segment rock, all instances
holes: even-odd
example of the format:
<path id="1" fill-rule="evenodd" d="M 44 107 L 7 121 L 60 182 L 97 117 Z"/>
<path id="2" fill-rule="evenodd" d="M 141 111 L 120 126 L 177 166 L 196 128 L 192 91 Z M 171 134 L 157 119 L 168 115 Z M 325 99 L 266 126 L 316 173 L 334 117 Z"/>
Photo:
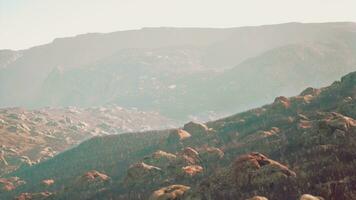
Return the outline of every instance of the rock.
<path id="1" fill-rule="evenodd" d="M 246 200 L 269 200 L 265 197 L 261 196 L 255 196 L 249 199 Z"/>
<path id="2" fill-rule="evenodd" d="M 268 158 L 265 155 L 255 152 L 241 156 L 235 161 L 234 165 L 234 169 L 236 173 L 237 174 L 241 174 L 241 172 L 246 171 L 253 171 L 258 170 L 265 167 L 269 167 L 272 171 L 279 172 L 283 173 L 284 175 L 289 176 L 296 177 L 296 173 L 291 170 L 290 170 L 285 166 L 276 161 L 272 160 Z"/>
<path id="3" fill-rule="evenodd" d="M 9 178 L 0 178 L 0 185 L 2 185 L 2 190 L 5 191 L 10 191 L 14 190 L 19 186 L 20 186 L 24 184 L 26 184 L 26 182 L 17 177 L 13 177 Z"/>
<path id="4" fill-rule="evenodd" d="M 327 124 L 330 128 L 335 129 L 339 129 L 343 131 L 348 131 L 351 127 L 355 127 L 356 125 L 356 120 L 353 119 L 342 115 L 338 113 L 332 113 L 333 117 L 333 118 L 326 121 Z"/>
<path id="5" fill-rule="evenodd" d="M 189 133 L 194 136 L 205 135 L 214 132 L 213 130 L 208 128 L 205 124 L 198 122 L 197 122 L 192 121 L 184 125 L 183 130 L 187 131 Z"/>
<path id="6" fill-rule="evenodd" d="M 162 168 L 172 164 L 176 161 L 177 161 L 177 156 L 171 153 L 163 152 L 165 151 L 158 150 L 151 155 L 144 158 L 144 162 L 152 165 L 157 166 Z"/>
<path id="7" fill-rule="evenodd" d="M 92 170 L 88 172 L 83 175 L 82 178 L 88 181 L 95 181 L 104 182 L 109 180 L 111 178 L 105 174 L 99 172 L 95 170 Z"/>
<path id="8" fill-rule="evenodd" d="M 43 180 L 42 183 L 42 184 L 46 186 L 50 186 L 54 184 L 56 182 L 52 179 L 45 179 L 47 180 Z"/>
<path id="9" fill-rule="evenodd" d="M 202 167 L 198 165 L 190 165 L 188 166 L 182 167 L 182 169 L 183 173 L 190 176 L 194 176 L 198 174 L 203 172 L 203 167 Z"/>
<path id="10" fill-rule="evenodd" d="M 324 198 L 315 196 L 309 194 L 305 194 L 301 196 L 300 200 L 324 200 Z"/>
<path id="11" fill-rule="evenodd" d="M 170 134 L 167 140 L 170 143 L 176 143 L 187 139 L 191 137 L 191 134 L 184 130 L 180 129 L 175 129 L 177 130 L 173 130 Z"/>
<path id="12" fill-rule="evenodd" d="M 190 189 L 190 187 L 182 185 L 170 185 L 172 186 L 165 187 L 155 191 L 153 193 L 150 197 L 149 200 L 179 200 L 184 194 L 184 193 Z"/>
<path id="13" fill-rule="evenodd" d="M 127 172 L 127 177 L 126 175 L 125 182 L 128 183 L 143 183 L 149 180 L 152 181 L 158 176 L 162 175 L 163 172 L 162 169 L 157 167 L 140 162 L 130 166 Z"/>
<path id="14" fill-rule="evenodd" d="M 201 160 L 199 156 L 199 153 L 194 149 L 190 147 L 185 148 L 181 153 L 180 151 L 180 156 L 189 164 L 195 164 L 200 162 Z"/>
<path id="15" fill-rule="evenodd" d="M 298 124 L 298 128 L 301 129 L 309 129 L 313 127 L 313 123 L 311 121 L 305 120 L 300 120 L 300 122 Z"/>
<path id="16" fill-rule="evenodd" d="M 17 198 L 16 196 L 15 200 L 43 200 L 48 198 L 53 194 L 49 192 L 42 192 L 40 193 L 21 193 Z"/>
<path id="17" fill-rule="evenodd" d="M 277 97 L 274 101 L 273 105 L 279 107 L 281 107 L 285 109 L 289 108 L 291 106 L 291 102 L 290 101 L 287 97 L 281 96 L 279 97 Z"/>
<path id="18" fill-rule="evenodd" d="M 299 96 L 304 96 L 308 95 L 315 96 L 319 95 L 321 91 L 320 89 L 317 89 L 310 87 L 308 88 L 307 88 L 299 94 L 301 95 Z"/>

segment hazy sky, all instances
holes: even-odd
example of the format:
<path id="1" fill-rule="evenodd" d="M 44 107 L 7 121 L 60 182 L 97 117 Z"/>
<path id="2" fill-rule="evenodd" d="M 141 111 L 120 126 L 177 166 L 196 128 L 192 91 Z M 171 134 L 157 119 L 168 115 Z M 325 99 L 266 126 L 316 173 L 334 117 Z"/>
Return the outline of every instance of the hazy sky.
<path id="1" fill-rule="evenodd" d="M 356 21 L 356 0 L 0 0 L 0 49 L 22 49 L 50 42 L 55 38 L 75 35 L 90 32 L 110 32 L 120 30 L 135 29 L 143 27 L 172 26 L 177 27 L 233 27 L 251 25 L 271 24 L 295 21 L 304 22 L 349 21 Z"/>

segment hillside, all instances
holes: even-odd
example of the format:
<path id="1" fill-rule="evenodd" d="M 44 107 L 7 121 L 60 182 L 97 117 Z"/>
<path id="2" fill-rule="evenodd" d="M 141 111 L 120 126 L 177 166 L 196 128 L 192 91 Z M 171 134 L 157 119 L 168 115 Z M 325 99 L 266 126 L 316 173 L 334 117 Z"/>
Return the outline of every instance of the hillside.
<path id="1" fill-rule="evenodd" d="M 254 107 L 272 100 L 274 96 L 294 94 L 305 86 L 321 87 L 329 84 L 341 75 L 355 70 L 355 48 L 356 28 L 355 23 L 331 23 L 311 24 L 293 23 L 262 26 L 219 29 L 203 28 L 145 28 L 138 30 L 113 32 L 104 34 L 92 33 L 69 38 L 56 39 L 52 43 L 19 51 L 0 50 L 0 106 L 6 107 L 11 106 L 41 107 L 46 106 L 70 106 L 87 107 L 113 103 L 127 108 L 136 107 L 142 110 L 155 110 L 168 117 L 183 120 L 198 118 L 209 119 Z M 262 87 L 258 87 L 250 82 L 261 78 Z M 312 79 L 313 75 L 302 74 L 306 70 L 311 74 L 317 73 L 319 77 Z M 281 69 L 281 73 L 277 74 L 269 73 Z M 284 81 L 293 78 L 297 75 L 290 83 Z M 254 91 L 252 96 L 245 91 Z M 244 80 L 252 74 L 251 80 Z M 341 66 L 343 70 L 333 70 Z"/>
<path id="2" fill-rule="evenodd" d="M 273 199 L 297 199 L 306 193 L 332 200 L 355 199 L 356 183 L 355 164 L 356 126 L 356 71 L 327 87 L 319 89 L 307 88 L 300 95 L 288 98 L 283 96 L 277 97 L 273 103 L 268 105 L 204 124 L 193 122 L 188 123 L 179 129 L 96 137 L 85 142 L 76 147 L 40 164 L 8 174 L 7 178 L 15 183 L 26 181 L 11 192 L 0 193 L 2 199 L 9 199 L 18 195 L 23 199 L 148 199 L 152 200 L 165 199 L 197 200 L 202 199 L 247 199 L 257 195 Z M 47 180 L 52 180 L 51 184 L 43 184 Z M 18 177 L 17 182 L 9 177 Z M 264 199 L 261 197 L 256 197 L 252 199 Z"/>
<path id="3" fill-rule="evenodd" d="M 63 108 L 46 108 L 35 110 L 30 110 L 22 108 L 0 108 L 0 177 L 20 168 L 26 168 L 41 162 L 77 145 L 83 141 L 95 136 L 117 134 L 125 132 L 140 131 L 144 131 L 162 128 L 168 128 L 174 126 L 174 122 L 155 113 L 151 112 L 142 112 L 135 110 L 124 109 L 117 106 L 104 106 L 100 107 L 94 107 L 83 109 L 73 107 Z"/>

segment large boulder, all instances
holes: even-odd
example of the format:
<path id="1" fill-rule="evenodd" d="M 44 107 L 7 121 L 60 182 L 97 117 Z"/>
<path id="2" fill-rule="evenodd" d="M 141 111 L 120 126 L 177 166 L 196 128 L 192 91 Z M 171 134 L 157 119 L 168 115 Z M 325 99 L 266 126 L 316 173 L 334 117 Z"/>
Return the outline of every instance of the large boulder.
<path id="1" fill-rule="evenodd" d="M 138 184 L 152 182 L 154 181 L 163 174 L 163 170 L 161 168 L 146 164 L 144 162 L 140 162 L 130 166 L 127 172 L 127 175 L 125 179 L 125 183 L 128 184 Z"/>
<path id="2" fill-rule="evenodd" d="M 201 159 L 200 159 L 198 151 L 191 147 L 188 147 L 184 148 L 182 152 L 179 153 L 179 157 L 183 159 L 187 164 L 191 164 L 193 165 L 201 162 Z"/>
<path id="3" fill-rule="evenodd" d="M 315 196 L 309 194 L 305 194 L 301 196 L 300 200 L 324 200 L 324 198 Z"/>
<path id="4" fill-rule="evenodd" d="M 169 135 L 168 140 L 167 138 L 168 143 L 175 144 L 173 143 L 178 143 L 191 137 L 191 134 L 188 132 L 184 130 L 180 129 L 175 129 L 174 131 L 173 129 Z"/>
<path id="5" fill-rule="evenodd" d="M 184 175 L 186 175 L 191 176 L 191 177 L 201 173 L 203 172 L 203 167 L 202 167 L 198 165 L 191 165 L 183 167 L 182 166 L 182 171 Z"/>
<path id="6" fill-rule="evenodd" d="M 237 158 L 234 164 L 234 168 L 236 175 L 237 173 L 238 178 L 242 178 L 247 174 L 245 173 L 240 173 L 243 172 L 251 172 L 262 169 L 267 169 L 273 172 L 279 173 L 283 175 L 288 176 L 296 177 L 296 173 L 288 168 L 287 166 L 283 165 L 278 162 L 268 158 L 264 155 L 260 153 L 256 152 L 251 153 L 243 155 Z M 244 179 L 239 181 L 244 182 Z M 269 177 L 264 177 L 267 178 L 271 178 Z"/>
<path id="7" fill-rule="evenodd" d="M 281 108 L 286 109 L 290 108 L 291 104 L 290 100 L 286 97 L 282 96 L 278 96 L 280 97 L 275 98 L 273 105 L 276 108 Z"/>
<path id="8" fill-rule="evenodd" d="M 193 136 L 204 136 L 206 135 L 214 132 L 213 129 L 208 128 L 205 124 L 198 122 L 196 122 L 192 121 L 184 125 L 183 130 L 187 131 L 189 133 Z"/>
<path id="9" fill-rule="evenodd" d="M 265 197 L 261 196 L 255 196 L 249 199 L 247 200 L 269 200 Z"/>
<path id="10" fill-rule="evenodd" d="M 156 166 L 162 168 L 164 168 L 168 166 L 173 165 L 177 162 L 178 157 L 174 154 L 159 150 L 150 155 L 145 157 L 144 160 L 145 163 Z"/>
<path id="11" fill-rule="evenodd" d="M 154 193 L 150 196 L 149 200 L 179 200 L 183 197 L 184 193 L 188 191 L 190 188 L 190 187 L 182 185 L 170 185 L 170 186 L 162 188 L 153 192 Z"/>
<path id="12" fill-rule="evenodd" d="M 83 178 L 84 180 L 94 182 L 92 181 L 99 182 L 104 182 L 109 180 L 111 178 L 108 175 L 101 173 L 95 170 L 90 170 L 92 171 L 89 171 L 82 176 L 82 180 Z"/>

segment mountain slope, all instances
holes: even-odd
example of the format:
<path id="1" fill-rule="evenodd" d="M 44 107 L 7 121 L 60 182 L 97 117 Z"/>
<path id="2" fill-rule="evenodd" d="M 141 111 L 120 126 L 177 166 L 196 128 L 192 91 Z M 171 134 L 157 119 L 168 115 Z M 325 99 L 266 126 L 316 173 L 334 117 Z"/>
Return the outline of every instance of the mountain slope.
<path id="1" fill-rule="evenodd" d="M 37 110 L 29 110 L 22 108 L 6 108 L 0 109 L 0 177 L 20 168 L 25 168 L 35 164 L 41 162 L 77 145 L 81 142 L 95 136 L 102 135 L 119 134 L 119 133 L 135 131 L 144 131 L 162 128 L 168 128 L 174 126 L 174 122 L 158 115 L 157 113 L 149 112 L 140 112 L 136 110 L 129 110 L 114 106 L 104 106 L 100 107 L 94 107 L 86 109 L 81 109 L 73 107 L 65 108 L 45 108 Z"/>
<path id="2" fill-rule="evenodd" d="M 257 195 L 265 196 L 271 199 L 296 199 L 304 193 L 309 193 L 333 200 L 354 199 L 356 175 L 354 171 L 356 156 L 354 150 L 356 143 L 356 71 L 345 76 L 339 81 L 334 82 L 331 86 L 320 89 L 307 88 L 299 95 L 291 98 L 277 97 L 273 103 L 256 109 L 204 124 L 190 122 L 180 129 L 113 136 L 97 137 L 83 143 L 77 147 L 38 165 L 15 172 L 8 176 L 17 176 L 28 182 L 20 186 L 13 192 L 3 194 L 5 198 L 24 192 L 36 193 L 47 191 L 54 193 L 48 199 L 66 199 L 73 197 L 84 199 L 149 199 L 159 199 L 166 195 L 176 195 L 180 199 L 245 199 Z M 43 179 L 53 179 L 56 183 L 49 187 L 40 184 Z M 83 179 L 87 173 L 93 175 L 93 179 Z M 173 185 L 164 191 L 157 190 L 168 185 Z M 95 172 L 89 170 L 96 170 L 101 173 Z"/>
<path id="3" fill-rule="evenodd" d="M 320 43 L 330 43 L 327 53 L 340 52 L 350 52 L 337 59 L 339 66 L 345 66 L 346 72 L 354 70 L 353 60 L 356 28 L 355 23 L 335 23 L 313 24 L 290 23 L 286 24 L 222 29 L 186 28 L 147 28 L 139 30 L 117 32 L 105 34 L 88 34 L 70 38 L 57 39 L 52 43 L 12 53 L 22 55 L 15 57 L 6 55 L 1 57 L 2 66 L 0 70 L 0 106 L 36 106 L 40 107 L 49 105 L 60 106 L 68 105 L 87 106 L 100 105 L 104 103 L 113 102 L 125 106 L 134 106 L 143 109 L 158 109 L 166 115 L 185 120 L 189 116 L 204 115 L 204 111 L 215 108 L 212 101 L 193 105 L 189 108 L 181 109 L 174 109 L 175 105 L 183 107 L 189 99 L 209 99 L 215 97 L 208 91 L 199 96 L 201 90 L 210 90 L 214 82 L 209 84 L 201 81 L 216 76 L 220 77 L 220 73 L 230 73 L 229 69 L 236 65 L 244 67 L 248 59 L 260 59 L 261 54 L 267 56 L 269 52 L 277 51 L 281 48 L 286 47 L 285 51 L 292 53 L 296 50 L 287 46 L 317 45 L 307 47 L 312 49 L 320 47 Z M 326 85 L 336 77 L 325 74 L 330 71 L 315 64 L 315 69 L 325 70 L 316 86 Z M 292 72 L 296 70 L 297 64 L 303 61 L 301 57 L 296 57 L 293 62 L 285 63 L 287 67 L 293 68 Z M 229 100 L 229 89 L 221 97 Z M 313 54 L 318 57 L 312 60 L 323 60 L 323 55 Z M 309 80 L 301 79 L 308 85 L 315 84 Z M 292 77 L 290 73 L 283 77 L 275 77 L 282 79 Z M 255 90 L 254 86 L 249 84 L 247 90 Z M 253 101 L 251 105 L 257 105 L 263 101 Z M 255 68 L 264 68 L 263 61 Z M 220 113 L 224 111 L 219 108 L 213 111 Z M 297 84 L 296 87 L 301 88 L 305 86 Z M 350 45 L 345 45 L 346 39 Z M 240 108 L 234 107 L 235 112 Z M 203 87 L 206 83 L 210 87 Z M 246 104 L 242 101 L 238 104 Z"/>
<path id="4" fill-rule="evenodd" d="M 251 58 L 232 68 L 217 72 L 212 70 L 204 69 L 203 65 L 199 59 L 198 49 L 183 47 L 179 49 L 165 49 L 145 51 L 139 50 L 122 51 L 105 60 L 93 65 L 68 71 L 54 71 L 45 82 L 41 97 L 36 101 L 40 104 L 61 105 L 80 105 L 84 106 L 97 105 L 109 102 L 128 107 L 134 106 L 144 110 L 149 109 L 157 110 L 161 113 L 172 118 L 184 119 L 190 116 L 203 116 L 212 113 L 223 114 L 236 112 L 262 104 L 272 100 L 275 96 L 284 95 L 291 95 L 308 86 L 324 86 L 346 73 L 356 70 L 356 59 L 352 56 L 356 54 L 356 34 L 344 34 L 331 39 L 318 42 L 308 42 L 285 45 L 265 52 L 255 57 Z"/>

